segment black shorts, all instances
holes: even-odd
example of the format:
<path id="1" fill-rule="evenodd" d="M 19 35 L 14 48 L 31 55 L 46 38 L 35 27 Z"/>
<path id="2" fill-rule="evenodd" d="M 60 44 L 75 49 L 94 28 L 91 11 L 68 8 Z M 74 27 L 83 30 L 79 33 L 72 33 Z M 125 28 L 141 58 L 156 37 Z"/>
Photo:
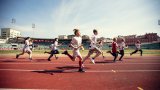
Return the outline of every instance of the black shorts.
<path id="1" fill-rule="evenodd" d="M 59 51 L 57 50 L 53 50 L 52 49 L 51 54 L 59 54 Z"/>
<path id="2" fill-rule="evenodd" d="M 118 53 L 112 53 L 113 56 L 118 56 Z"/>

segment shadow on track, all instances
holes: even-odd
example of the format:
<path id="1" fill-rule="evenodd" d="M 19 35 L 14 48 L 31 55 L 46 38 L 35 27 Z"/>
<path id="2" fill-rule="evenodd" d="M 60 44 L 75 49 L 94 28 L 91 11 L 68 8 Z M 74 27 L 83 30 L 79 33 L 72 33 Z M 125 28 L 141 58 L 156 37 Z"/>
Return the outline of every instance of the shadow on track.
<path id="1" fill-rule="evenodd" d="M 31 60 L 29 60 L 25 59 L 27 60 L 21 59 L 23 60 L 19 59 L 15 60 L 14 58 L 14 60 L 10 59 L 12 60 L 7 59 L 5 60 L 0 61 L 0 62 L 4 62 L 8 63 L 13 62 L 27 62 Z"/>
<path id="2" fill-rule="evenodd" d="M 49 61 L 47 59 L 35 59 L 36 62 L 40 62 Z"/>
<path id="3" fill-rule="evenodd" d="M 15 61 L 11 60 L 4 60 L 0 62 L 18 62 L 14 60 Z"/>
<path id="4" fill-rule="evenodd" d="M 64 73 L 64 70 L 41 70 L 43 71 L 36 70 L 38 71 L 33 71 L 31 72 L 41 73 L 53 75 L 55 73 Z"/>
<path id="5" fill-rule="evenodd" d="M 99 64 L 104 63 L 116 63 L 112 60 L 105 60 L 103 61 L 96 61 L 95 63 Z"/>
<path id="6" fill-rule="evenodd" d="M 39 71 L 41 70 L 33 71 L 32 72 L 42 73 L 47 74 L 48 74 L 52 75 L 56 73 L 73 73 L 78 72 L 79 67 L 75 66 L 65 66 L 61 67 L 55 67 L 58 69 L 52 70 L 43 70 Z M 85 67 L 85 69 L 90 69 L 86 67 Z"/>

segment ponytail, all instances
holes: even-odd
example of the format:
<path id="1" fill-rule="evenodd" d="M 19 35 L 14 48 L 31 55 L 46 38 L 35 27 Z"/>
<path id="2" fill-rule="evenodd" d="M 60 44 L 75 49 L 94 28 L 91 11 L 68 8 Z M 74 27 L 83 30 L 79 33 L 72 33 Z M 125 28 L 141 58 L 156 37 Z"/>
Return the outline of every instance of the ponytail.
<path id="1" fill-rule="evenodd" d="M 80 29 L 73 29 L 75 36 L 76 34 L 79 30 Z"/>

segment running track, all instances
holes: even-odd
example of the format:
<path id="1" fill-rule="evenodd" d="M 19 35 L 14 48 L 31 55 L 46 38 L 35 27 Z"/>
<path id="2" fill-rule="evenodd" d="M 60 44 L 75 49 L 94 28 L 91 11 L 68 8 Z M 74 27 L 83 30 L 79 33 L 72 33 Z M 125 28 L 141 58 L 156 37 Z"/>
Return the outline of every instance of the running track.
<path id="1" fill-rule="evenodd" d="M 28 56 L 23 56 L 18 59 L 18 60 L 13 56 L 7 57 L 9 56 L 0 56 L 0 89 L 46 89 L 67 90 L 159 90 L 160 88 L 160 56 L 148 56 L 146 55 L 142 57 L 138 55 L 130 56 L 126 56 L 122 62 L 118 61 L 115 63 L 112 62 L 112 57 L 108 56 L 104 59 L 101 58 L 101 57 L 96 60 L 96 64 L 95 65 L 91 64 L 89 60 L 87 60 L 85 64 L 84 63 L 86 72 L 85 73 L 81 73 L 77 72 L 78 68 L 78 61 L 73 62 L 71 61 L 66 57 L 61 57 L 57 60 L 56 61 L 53 57 L 51 62 L 48 62 L 46 59 L 48 55 L 44 55 L 40 57 L 37 55 L 33 56 L 35 57 L 32 62 L 30 61 L 26 58 Z"/>

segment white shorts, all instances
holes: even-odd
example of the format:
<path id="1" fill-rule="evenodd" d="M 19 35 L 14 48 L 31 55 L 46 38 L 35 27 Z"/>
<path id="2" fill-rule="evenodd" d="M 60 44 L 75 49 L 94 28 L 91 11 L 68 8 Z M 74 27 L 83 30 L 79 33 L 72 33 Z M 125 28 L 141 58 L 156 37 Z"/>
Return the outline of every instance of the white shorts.
<path id="1" fill-rule="evenodd" d="M 73 57 L 79 57 L 77 56 L 81 57 L 82 57 L 82 56 L 79 50 L 73 50 Z"/>
<path id="2" fill-rule="evenodd" d="M 25 47 L 27 48 L 23 48 L 23 52 L 27 53 L 31 53 L 32 52 L 29 47 Z"/>
<path id="3" fill-rule="evenodd" d="M 90 44 L 89 49 L 95 49 L 96 47 L 96 45 L 91 45 Z"/>

